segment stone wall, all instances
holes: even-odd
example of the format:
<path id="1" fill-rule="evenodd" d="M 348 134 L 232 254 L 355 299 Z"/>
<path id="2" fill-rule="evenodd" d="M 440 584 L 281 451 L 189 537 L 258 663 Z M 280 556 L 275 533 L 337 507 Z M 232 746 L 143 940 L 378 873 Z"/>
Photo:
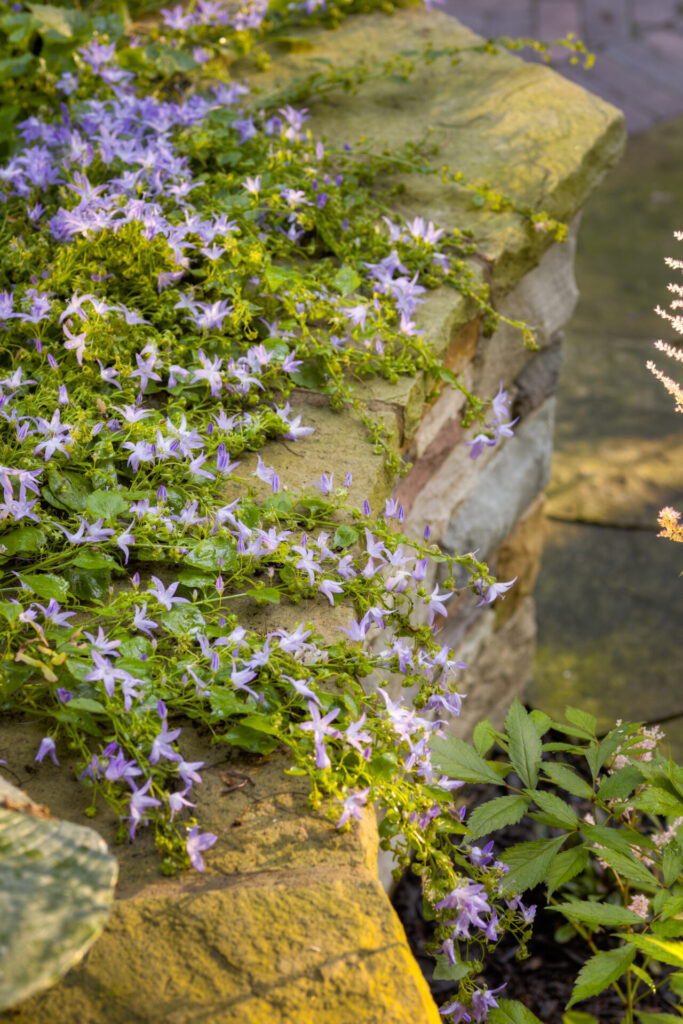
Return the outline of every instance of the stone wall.
<path id="1" fill-rule="evenodd" d="M 472 227 L 480 243 L 471 264 L 475 278 L 488 280 L 499 310 L 535 325 L 541 350 L 531 353 L 508 328 L 485 338 L 469 301 L 445 287 L 430 294 L 418 318 L 437 354 L 477 393 L 491 398 L 501 382 L 512 392 L 516 437 L 471 461 L 460 422 L 461 398 L 448 388 L 428 406 L 421 377 L 366 384 L 359 390 L 392 430 L 397 448 L 413 466 L 395 489 L 407 511 L 406 530 L 420 536 L 426 523 L 445 550 L 478 551 L 503 579 L 519 578 L 506 600 L 482 609 L 470 594 L 452 602 L 442 636 L 469 665 L 462 688 L 468 696 L 458 727 L 466 733 L 483 714 L 497 716 L 527 681 L 534 641 L 533 585 L 541 550 L 543 489 L 548 479 L 552 446 L 553 392 L 561 361 L 561 329 L 577 298 L 572 269 L 576 217 L 583 203 L 621 151 L 624 133 L 620 113 L 543 66 L 508 55 L 465 54 L 455 67 L 444 61 L 421 69 L 406 83 L 376 80 L 355 96 L 331 96 L 313 109 L 312 131 L 351 144 L 365 136 L 382 143 L 420 142 L 428 129 L 440 146 L 439 160 L 573 226 L 569 242 L 558 244 L 530 229 L 518 214 L 474 208 L 465 189 L 418 175 L 403 174 L 396 217 L 422 215 L 443 227 Z M 282 754 L 255 765 L 223 754 L 210 757 L 196 811 L 203 827 L 219 834 L 204 875 L 162 879 L 148 834 L 117 851 L 122 873 L 111 923 L 83 962 L 58 985 L 0 1020 L 17 1024 L 266 1024 L 434 1024 L 440 1018 L 378 878 L 376 829 L 373 815 L 344 835 L 308 807 L 305 783 L 285 774 Z M 395 484 L 351 412 L 333 412 L 319 396 L 302 390 L 294 397 L 305 422 L 317 429 L 293 458 L 286 447 L 274 444 L 263 455 L 292 490 L 325 472 L 354 473 L 350 499 L 380 507 Z M 467 46 L 477 39 L 452 19 L 410 8 L 388 20 L 381 15 L 352 19 L 335 33 L 310 32 L 307 49 L 279 58 L 265 77 L 269 86 L 287 81 L 317 56 L 348 65 L 364 51 L 380 60 L 422 41 Z M 72 778 L 31 762 L 41 732 L 32 723 L 0 722 L 0 746 L 14 769 L 16 782 L 62 817 L 85 824 L 83 792 Z M 264 629 L 309 618 L 328 636 L 348 617 L 345 610 L 303 605 L 259 611 Z M 111 842 L 117 824 L 105 811 L 91 823 Z M 207 757 L 197 736 L 188 740 L 185 757 Z M 232 789 L 236 771 L 248 777 L 241 789 Z"/>

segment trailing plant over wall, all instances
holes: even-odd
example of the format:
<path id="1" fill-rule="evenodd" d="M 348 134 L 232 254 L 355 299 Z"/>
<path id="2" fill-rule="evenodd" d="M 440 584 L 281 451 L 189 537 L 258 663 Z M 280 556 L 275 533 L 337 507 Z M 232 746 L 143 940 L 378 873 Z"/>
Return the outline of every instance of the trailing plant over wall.
<path id="1" fill-rule="evenodd" d="M 232 61 L 248 53 L 258 68 L 302 21 L 330 22 L 373 4 L 290 7 L 253 2 L 232 13 L 210 0 L 132 24 L 125 8 L 87 15 L 68 7 L 3 7 L 6 129 L 16 128 L 0 178 L 0 354 L 1 614 L 4 652 L 0 704 L 46 722 L 36 760 L 58 763 L 59 749 L 71 749 L 95 815 L 99 796 L 118 812 L 122 842 L 151 824 L 165 873 L 203 862 L 215 840 L 191 814 L 204 763 L 185 761 L 179 718 L 190 718 L 215 742 L 263 755 L 284 744 L 291 752 L 293 772 L 310 777 L 312 804 L 326 807 L 336 827 L 346 827 L 370 800 L 383 804 L 382 843 L 422 874 L 435 912 L 455 930 L 445 954 L 461 974 L 461 994 L 450 1018 L 482 1020 L 497 999 L 475 983 L 482 955 L 510 930 L 524 943 L 533 917 L 513 891 L 504 864 L 476 855 L 456 838 L 472 834 L 452 796 L 468 778 L 442 770 L 431 750 L 445 720 L 461 710 L 456 680 L 460 665 L 434 632 L 454 589 L 453 570 L 462 566 L 482 604 L 490 604 L 512 584 L 496 581 L 472 555 L 449 557 L 400 535 L 403 509 L 390 499 L 382 509 L 348 499 L 353 480 L 324 473 L 311 489 L 293 492 L 259 453 L 271 438 L 304 445 L 311 428 L 288 401 L 294 387 L 321 391 L 335 408 L 354 409 L 392 468 L 400 468 L 386 431 L 358 399 L 354 383 L 374 374 L 390 380 L 419 371 L 464 390 L 473 455 L 511 432 L 505 391 L 485 404 L 442 368 L 424 340 L 414 316 L 427 289 L 446 284 L 464 294 L 492 328 L 501 319 L 465 262 L 477 239 L 416 218 L 398 222 L 372 189 L 378 174 L 395 166 L 448 177 L 496 210 L 516 208 L 503 194 L 428 161 L 411 147 L 381 156 L 312 138 L 301 101 L 387 71 L 366 66 L 316 71 L 283 94 L 252 97 L 246 84 L 230 76 Z M 306 600 L 347 605 L 348 621 L 338 640 L 326 641 L 305 621 L 264 634 L 250 627 L 249 608 Z M 389 71 L 408 75 L 416 60 L 457 59 L 457 52 L 426 50 L 390 61 Z M 565 232 L 542 211 L 519 209 L 530 230 Z M 446 563 L 446 591 L 424 587 L 430 558 Z M 385 684 L 391 674 L 416 692 L 410 707 L 389 695 Z M 365 649 L 366 640 L 381 631 L 384 648 Z M 533 342 L 529 328 L 517 323 L 522 341 Z"/>

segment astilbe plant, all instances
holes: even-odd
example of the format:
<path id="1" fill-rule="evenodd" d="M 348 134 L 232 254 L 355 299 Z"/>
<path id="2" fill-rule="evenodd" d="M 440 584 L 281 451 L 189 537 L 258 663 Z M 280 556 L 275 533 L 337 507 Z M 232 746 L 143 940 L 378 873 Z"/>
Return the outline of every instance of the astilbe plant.
<path id="1" fill-rule="evenodd" d="M 288 402 L 294 387 L 314 388 L 361 417 L 373 444 L 398 468 L 389 437 L 356 395 L 354 380 L 419 372 L 464 391 L 466 425 L 475 425 L 470 456 L 511 434 L 506 393 L 483 403 L 437 363 L 414 318 L 427 289 L 446 284 L 462 292 L 492 328 L 500 319 L 466 265 L 475 243 L 469 232 L 443 229 L 421 217 L 398 223 L 372 192 L 376 177 L 390 165 L 444 175 L 410 147 L 391 155 L 334 147 L 307 131 L 308 112 L 289 95 L 252 97 L 246 85 L 230 77 L 230 60 L 249 52 L 257 64 L 267 61 L 265 42 L 292 21 L 336 19 L 341 6 L 283 9 L 253 2 L 236 13 L 202 0 L 189 13 L 175 8 L 132 34 L 125 18 L 81 22 L 69 7 L 6 11 L 1 25 L 11 61 L 33 33 L 72 33 L 56 64 L 24 61 L 9 74 L 17 107 L 26 114 L 28 67 L 42 105 L 18 120 L 12 152 L 0 171 L 0 405 L 2 709 L 39 716 L 46 728 L 35 759 L 59 763 L 59 750 L 70 748 L 94 814 L 100 796 L 120 815 L 122 842 L 151 824 L 165 873 L 191 865 L 200 870 L 215 839 L 191 814 L 204 763 L 185 760 L 180 718 L 190 718 L 216 742 L 261 755 L 286 746 L 295 772 L 310 777 L 312 805 L 325 805 L 336 827 L 347 827 L 370 800 L 385 807 L 380 841 L 419 873 L 443 929 L 444 954 L 463 983 L 450 1019 L 484 1019 L 497 998 L 476 982 L 482 954 L 510 931 L 524 944 L 533 915 L 512 892 L 505 866 L 456 841 L 472 833 L 453 800 L 467 774 L 444 771 L 431 752 L 447 720 L 461 709 L 455 679 L 462 666 L 435 633 L 460 567 L 484 605 L 503 595 L 510 583 L 496 581 L 472 555 L 449 557 L 400 533 L 404 510 L 390 499 L 382 510 L 348 500 L 352 479 L 323 474 L 313 489 L 291 490 L 259 452 L 270 439 L 302 444 L 312 429 Z M 245 604 L 346 601 L 350 620 L 337 641 L 327 643 L 306 621 L 260 634 L 241 616 Z M 369 70 L 360 66 L 313 75 L 304 85 L 311 94 L 361 85 Z M 494 209 L 517 208 L 503 194 L 455 174 L 450 177 Z M 519 209 L 530 229 L 564 233 L 543 211 Z M 445 591 L 426 587 L 430 559 L 445 563 Z M 416 694 L 409 706 L 386 691 L 390 675 Z"/>
<path id="2" fill-rule="evenodd" d="M 679 311 L 683 306 L 683 286 L 671 282 L 668 287 L 674 296 L 667 311 L 658 305 L 655 311 L 679 334 L 683 334 L 683 317 Z M 661 530 L 659 536 L 678 542 L 683 542 L 683 527 L 680 523 L 680 511 L 668 506 L 661 509 L 658 519 Z M 646 365 L 650 371 L 662 384 L 674 400 L 676 412 L 683 413 L 683 388 L 680 383 L 661 370 L 653 361 L 649 360 Z M 683 350 L 679 347 L 658 339 L 654 347 L 675 362 L 683 362 Z M 683 262 L 669 257 L 665 261 L 670 268 L 677 270 L 683 269 Z M 683 232 L 674 232 L 674 236 L 678 241 L 683 240 Z"/>

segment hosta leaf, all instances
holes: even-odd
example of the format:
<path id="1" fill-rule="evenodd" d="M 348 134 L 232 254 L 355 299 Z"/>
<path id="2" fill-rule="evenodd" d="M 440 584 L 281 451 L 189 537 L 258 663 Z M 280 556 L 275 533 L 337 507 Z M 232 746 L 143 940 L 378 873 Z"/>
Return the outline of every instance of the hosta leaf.
<path id="1" fill-rule="evenodd" d="M 530 802 L 522 795 L 510 795 L 494 799 L 479 806 L 472 812 L 466 822 L 472 834 L 476 836 L 484 836 L 508 825 L 515 824 L 521 820 Z"/>
<path id="2" fill-rule="evenodd" d="M 500 786 L 501 778 L 471 746 L 461 739 L 453 737 L 444 738 L 436 736 L 431 742 L 431 747 L 433 752 L 432 761 L 441 771 L 447 774 L 450 778 L 459 779 L 465 782 L 488 782 Z"/>
<path id="3" fill-rule="evenodd" d="M 591 997 L 598 994 L 619 978 L 629 967 L 635 956 L 635 951 L 631 946 L 625 945 L 606 952 L 601 952 L 590 958 L 579 972 L 567 1009 L 577 1002 Z"/>
<path id="4" fill-rule="evenodd" d="M 51 985 L 82 957 L 101 932 L 109 916 L 117 873 L 117 862 L 107 851 L 106 844 L 92 829 L 50 819 L 19 790 L 0 778 L 0 948 L 2 952 L 2 970 L 0 974 L 0 1010 L 6 1009 Z"/>
<path id="5" fill-rule="evenodd" d="M 538 732 L 528 713 L 519 701 L 515 698 L 507 714 L 505 722 L 506 729 L 509 739 L 509 755 L 513 766 L 526 788 L 534 789 L 538 779 L 538 769 L 541 761 L 542 745 Z"/>
<path id="6" fill-rule="evenodd" d="M 506 890 L 516 893 L 520 893 L 535 886 L 543 881 L 566 837 L 561 836 L 546 840 L 537 840 L 516 845 L 507 849 L 501 859 L 510 866 L 510 871 L 505 877 L 503 881 Z"/>
<path id="7" fill-rule="evenodd" d="M 588 901 L 574 900 L 546 908 L 549 910 L 562 913 L 568 918 L 586 923 L 592 926 L 617 927 L 621 925 L 636 925 L 643 924 L 643 919 L 633 912 L 623 907 L 611 904 Z"/>

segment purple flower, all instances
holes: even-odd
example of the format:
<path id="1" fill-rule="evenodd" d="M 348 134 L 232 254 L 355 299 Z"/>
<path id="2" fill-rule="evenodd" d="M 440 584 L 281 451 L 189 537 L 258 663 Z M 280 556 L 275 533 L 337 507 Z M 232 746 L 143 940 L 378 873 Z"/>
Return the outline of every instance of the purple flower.
<path id="1" fill-rule="evenodd" d="M 330 767 L 331 763 L 324 744 L 324 737 L 329 736 L 336 738 L 340 736 L 339 731 L 330 727 L 330 722 L 335 719 L 340 712 L 340 708 L 333 708 L 323 718 L 314 702 L 310 701 L 308 706 L 312 720 L 300 723 L 300 728 L 305 731 L 312 731 L 314 735 L 314 741 L 316 753 L 316 768 L 323 769 Z"/>
<path id="2" fill-rule="evenodd" d="M 199 872 L 203 872 L 205 868 L 204 862 L 201 853 L 214 845 L 217 840 L 217 835 L 213 833 L 199 833 L 199 826 L 193 826 L 189 831 L 186 842 L 186 849 L 193 867 Z"/>
<path id="3" fill-rule="evenodd" d="M 59 762 L 56 753 L 56 748 L 55 741 L 50 737 L 46 736 L 41 741 L 36 755 L 34 760 L 41 763 L 45 756 L 48 755 L 56 766 L 59 766 Z"/>
<path id="4" fill-rule="evenodd" d="M 161 732 L 157 735 L 153 741 L 149 758 L 150 764 L 156 764 L 162 756 L 169 761 L 182 761 L 181 755 L 176 752 L 170 745 L 180 734 L 181 728 L 169 731 L 165 718 L 162 722 L 162 727 Z"/>
<path id="5" fill-rule="evenodd" d="M 182 808 L 187 806 L 192 807 L 197 806 L 186 798 L 187 789 L 183 792 L 176 792 L 169 795 L 168 799 L 169 807 L 171 811 L 170 820 L 172 822 L 176 814 L 182 810 Z"/>
<path id="6" fill-rule="evenodd" d="M 364 789 L 353 792 L 342 803 L 343 810 L 336 827 L 341 828 L 353 817 L 357 820 L 362 820 L 363 813 L 362 808 L 366 805 L 370 788 L 369 786 Z"/>
<path id="7" fill-rule="evenodd" d="M 150 777 L 141 789 L 135 789 L 131 797 L 129 805 L 129 814 L 128 819 L 130 823 L 128 834 L 131 841 L 133 840 L 137 826 L 144 821 L 144 817 L 145 811 L 149 808 L 161 805 L 161 801 L 155 798 L 148 796 L 147 793 L 152 783 L 152 779 Z"/>
<path id="8" fill-rule="evenodd" d="M 465 884 L 457 886 L 442 900 L 435 905 L 436 909 L 457 909 L 457 916 L 454 922 L 454 935 L 459 938 L 466 938 L 470 936 L 469 929 L 472 924 L 484 931 L 487 927 L 487 923 L 480 915 L 484 913 L 491 914 L 491 908 L 484 893 L 484 885 L 467 882 Z"/>
<path id="9" fill-rule="evenodd" d="M 515 576 L 511 581 L 505 582 L 497 582 L 488 587 L 481 601 L 478 603 L 477 607 L 490 604 L 498 597 L 503 598 L 505 594 L 513 585 L 519 577 Z"/>
<path id="10" fill-rule="evenodd" d="M 179 582 L 175 582 L 166 587 L 158 577 L 152 576 L 154 583 L 156 589 L 149 588 L 146 592 L 154 596 L 169 612 L 175 603 L 189 603 L 188 599 L 173 596 L 179 585 Z"/>

